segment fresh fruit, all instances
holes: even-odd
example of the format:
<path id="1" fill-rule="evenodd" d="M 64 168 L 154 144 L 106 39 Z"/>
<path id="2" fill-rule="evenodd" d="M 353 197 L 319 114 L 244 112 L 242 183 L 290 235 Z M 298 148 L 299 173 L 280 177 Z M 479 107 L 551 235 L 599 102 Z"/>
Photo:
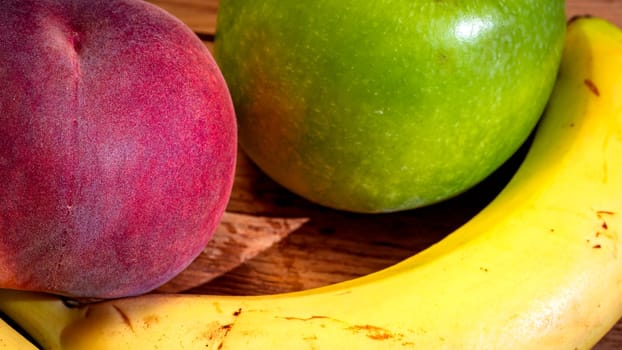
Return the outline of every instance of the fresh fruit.
<path id="1" fill-rule="evenodd" d="M 562 49 L 565 26 L 565 8 L 562 0 L 500 2 L 487 0 L 466 4 L 453 1 L 416 1 L 403 0 L 363 2 L 356 0 L 309 2 L 270 0 L 240 0 L 220 2 L 214 54 L 229 85 L 238 117 L 240 146 L 265 173 L 288 189 L 314 202 L 333 208 L 359 212 L 388 212 L 420 207 L 457 195 L 480 181 L 496 169 L 522 145 L 541 115 L 554 83 Z"/>
<path id="2" fill-rule="evenodd" d="M 387 349 L 400 348 L 437 349 L 589 349 L 622 317 L 622 259 L 619 233 L 622 229 L 622 163 L 618 160 L 622 152 L 622 31 L 606 21 L 595 18 L 580 18 L 570 23 L 559 77 L 548 108 L 525 160 L 509 184 L 491 204 L 469 222 L 441 242 L 395 266 L 361 278 L 325 287 L 288 294 L 246 297 L 154 294 L 67 308 L 58 298 L 42 294 L 0 290 L 0 309 L 34 336 L 47 350 L 158 349 L 272 349 Z"/>
<path id="3" fill-rule="evenodd" d="M 180 21 L 157 7 L 138 0 L 3 0 L 0 15 L 0 214 L 0 287 L 49 292 L 75 297 L 108 298 L 139 294 L 153 289 L 179 273 L 204 249 L 225 207 L 232 187 L 237 144 L 236 125 L 232 102 L 222 75 L 207 49 L 191 30 Z"/>
<path id="4" fill-rule="evenodd" d="M 0 349 L 7 350 L 37 350 L 37 347 L 28 340 L 17 331 L 4 321 L 0 319 Z"/>

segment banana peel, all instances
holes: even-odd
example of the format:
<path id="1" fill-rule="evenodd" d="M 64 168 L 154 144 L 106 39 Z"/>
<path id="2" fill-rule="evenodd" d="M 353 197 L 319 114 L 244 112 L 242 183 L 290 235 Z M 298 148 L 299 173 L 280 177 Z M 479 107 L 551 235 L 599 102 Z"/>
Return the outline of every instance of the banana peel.
<path id="1" fill-rule="evenodd" d="M 0 319 L 0 350 L 37 350 L 38 348 L 26 338 L 10 325 L 6 322 Z"/>

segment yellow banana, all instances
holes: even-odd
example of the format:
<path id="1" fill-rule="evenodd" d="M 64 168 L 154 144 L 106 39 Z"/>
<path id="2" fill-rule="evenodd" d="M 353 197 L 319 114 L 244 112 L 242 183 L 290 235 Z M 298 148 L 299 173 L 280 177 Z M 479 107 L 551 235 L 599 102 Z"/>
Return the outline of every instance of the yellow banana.
<path id="1" fill-rule="evenodd" d="M 0 350 L 37 350 L 37 347 L 29 341 L 4 321 L 0 319 Z"/>
<path id="2" fill-rule="evenodd" d="M 508 185 L 492 203 L 469 222 L 437 244 L 392 267 L 364 277 L 326 287 L 288 294 L 249 297 L 155 294 L 69 307 L 55 297 L 41 294 L 7 291 L 0 292 L 0 309 L 22 326 L 46 349 L 100 350 L 107 349 L 379 349 L 406 348 L 431 349 L 588 349 L 602 337 L 622 315 L 622 182 L 622 30 L 603 20 L 594 18 L 580 18 L 569 23 L 564 54 L 557 83 L 526 159 Z"/>

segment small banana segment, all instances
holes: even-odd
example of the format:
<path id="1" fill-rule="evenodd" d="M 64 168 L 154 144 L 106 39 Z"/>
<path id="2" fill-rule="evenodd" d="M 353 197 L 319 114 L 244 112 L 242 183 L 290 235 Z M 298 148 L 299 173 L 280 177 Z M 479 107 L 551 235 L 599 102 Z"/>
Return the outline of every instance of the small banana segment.
<path id="1" fill-rule="evenodd" d="M 0 292 L 0 309 L 23 327 L 47 350 L 158 349 L 451 349 L 590 349 L 622 316 L 622 123 L 622 32 L 612 24 L 596 18 L 578 18 L 569 23 L 564 54 L 557 83 L 526 159 L 508 185 L 492 203 L 469 222 L 440 242 L 404 261 L 374 274 L 322 288 L 287 294 L 247 297 L 155 294 L 96 303 L 71 308 L 55 297 L 38 294 L 7 291 Z"/>
<path id="2" fill-rule="evenodd" d="M 37 347 L 28 340 L 4 321 L 0 319 L 0 350 L 37 350 Z"/>

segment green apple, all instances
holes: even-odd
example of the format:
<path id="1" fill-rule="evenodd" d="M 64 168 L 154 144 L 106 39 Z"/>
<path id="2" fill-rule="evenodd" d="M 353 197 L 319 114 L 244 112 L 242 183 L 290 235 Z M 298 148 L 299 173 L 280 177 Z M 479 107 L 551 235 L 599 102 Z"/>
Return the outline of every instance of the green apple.
<path id="1" fill-rule="evenodd" d="M 511 156 L 525 141 L 542 114 L 555 81 L 565 34 L 565 5 L 563 0 L 446 0 L 304 1 L 282 0 L 223 0 L 220 4 L 214 51 L 233 97 L 238 119 L 240 147 L 266 174 L 291 191 L 323 206 L 355 212 L 387 212 L 416 208 L 453 197 L 480 182 Z"/>

